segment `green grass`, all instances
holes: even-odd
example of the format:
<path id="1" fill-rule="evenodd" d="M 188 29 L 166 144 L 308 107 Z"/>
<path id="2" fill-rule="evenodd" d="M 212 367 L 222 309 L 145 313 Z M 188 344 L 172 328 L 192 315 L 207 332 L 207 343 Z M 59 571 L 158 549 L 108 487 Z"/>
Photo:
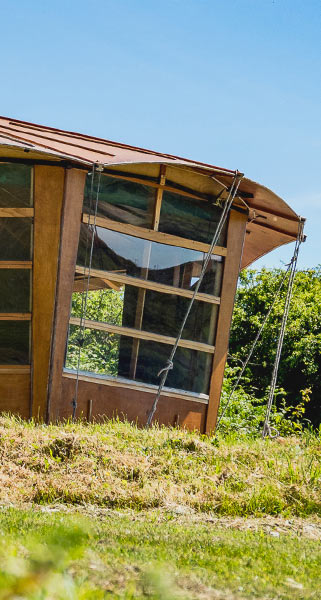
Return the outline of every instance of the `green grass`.
<path id="1" fill-rule="evenodd" d="M 103 598 L 128 599 L 151 598 L 160 600 L 221 598 L 239 600 L 245 598 L 306 599 L 319 598 L 321 586 L 321 542 L 298 536 L 294 533 L 275 538 L 268 533 L 224 528 L 210 521 L 195 521 L 154 511 L 139 516 L 135 513 L 121 514 L 114 510 L 88 518 L 57 512 L 48 514 L 33 510 L 4 509 L 0 514 L 0 598 L 28 598 L 36 600 L 44 598 L 66 599 Z"/>
<path id="2" fill-rule="evenodd" d="M 234 435 L 211 438 L 177 429 L 153 427 L 150 431 L 115 420 L 100 424 L 72 423 L 48 426 L 25 422 L 3 415 L 0 419 L 0 600 L 73 600 L 109 598 L 116 599 L 189 600 L 300 599 L 321 598 L 321 440 L 319 434 L 306 433 L 301 436 L 267 440 Z"/>

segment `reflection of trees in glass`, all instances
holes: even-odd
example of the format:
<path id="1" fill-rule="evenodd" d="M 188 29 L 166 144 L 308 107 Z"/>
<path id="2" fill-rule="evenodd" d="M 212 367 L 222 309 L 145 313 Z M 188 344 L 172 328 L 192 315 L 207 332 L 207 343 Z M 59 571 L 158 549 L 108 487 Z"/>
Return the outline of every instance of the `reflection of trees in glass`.
<path id="1" fill-rule="evenodd" d="M 70 329 L 66 362 L 66 368 L 77 369 L 78 361 L 79 345 L 80 343 L 80 370 L 117 376 L 118 372 L 119 348 L 120 335 L 93 329 L 85 329 L 82 342 L 82 332 L 79 326 L 71 325 Z M 118 291 L 110 289 L 102 289 L 104 290 L 89 291 L 87 301 L 86 318 L 89 319 L 116 325 L 122 325 L 123 305 L 123 300 L 124 294 L 122 290 Z M 84 293 L 77 292 L 73 294 L 71 315 L 75 317 L 82 317 L 82 297 Z"/>

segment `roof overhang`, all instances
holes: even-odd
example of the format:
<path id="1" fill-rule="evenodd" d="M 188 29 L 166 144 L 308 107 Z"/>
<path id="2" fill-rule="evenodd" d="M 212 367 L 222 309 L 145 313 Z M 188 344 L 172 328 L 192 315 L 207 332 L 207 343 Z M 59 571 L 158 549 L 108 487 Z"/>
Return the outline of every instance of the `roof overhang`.
<path id="1" fill-rule="evenodd" d="M 71 164 L 80 168 L 88 168 L 95 162 L 115 170 L 121 169 L 147 175 L 154 171 L 159 164 L 167 164 L 170 178 L 173 182 L 184 183 L 193 190 L 215 194 L 223 186 L 229 188 L 235 175 L 235 171 L 171 155 L 135 147 L 73 132 L 65 131 L 7 118 L 0 116 L 0 158 L 15 161 L 45 162 L 55 164 Z M 237 202 L 249 210 L 249 218 L 241 266 L 242 269 L 272 250 L 297 239 L 298 225 L 301 219 L 286 202 L 269 189 L 244 177 L 239 186 Z"/>

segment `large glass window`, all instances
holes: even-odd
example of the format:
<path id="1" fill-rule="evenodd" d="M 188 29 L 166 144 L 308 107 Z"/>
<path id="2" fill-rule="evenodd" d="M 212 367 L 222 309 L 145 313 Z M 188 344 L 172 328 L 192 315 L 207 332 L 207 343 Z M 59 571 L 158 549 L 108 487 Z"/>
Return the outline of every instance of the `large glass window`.
<path id="1" fill-rule="evenodd" d="M 30 363 L 30 321 L 6 320 L 0 320 L 0 364 L 5 365 L 24 365 Z"/>
<path id="2" fill-rule="evenodd" d="M 159 227 L 159 231 L 170 234 L 210 244 L 216 229 L 222 211 L 221 207 L 215 204 L 215 199 L 209 200 L 197 200 L 175 193 L 164 191 L 160 216 Z M 226 226 L 225 226 L 218 241 L 218 245 L 224 246 L 226 239 Z"/>
<path id="3" fill-rule="evenodd" d="M 171 337 L 176 337 L 190 300 L 186 298 L 172 294 L 165 295 L 156 291 L 143 289 L 129 285 L 115 285 L 118 289 L 110 289 L 106 283 L 104 288 L 98 290 L 98 286 L 104 286 L 104 281 L 92 277 L 90 281 L 90 289 L 87 293 L 82 291 L 86 286 L 86 280 L 77 278 L 75 286 L 78 291 L 73 294 L 71 317 L 81 318 L 83 305 L 87 294 L 86 319 L 102 323 L 121 326 Z M 213 344 L 213 335 L 215 330 L 218 311 L 218 305 L 195 300 L 183 331 L 183 339 L 209 344 Z"/>
<path id="4" fill-rule="evenodd" d="M 187 192 L 173 193 L 167 190 L 162 170 L 162 180 L 158 187 L 145 181 L 141 183 L 110 176 L 102 176 L 98 200 L 98 216 L 107 218 L 99 220 L 99 226 L 93 226 L 93 218 L 84 217 L 81 226 L 65 367 L 75 370 L 79 367 L 81 371 L 157 385 L 159 381 L 158 372 L 166 363 L 201 273 L 207 251 L 223 209 L 215 204 L 215 197 L 202 200 L 190 197 Z M 212 256 L 185 326 L 175 358 L 174 369 L 170 372 L 165 386 L 202 395 L 208 393 L 212 362 L 224 264 L 224 251 L 220 248 Z M 90 176 L 87 183 L 83 212 L 93 217 L 94 206 L 91 200 L 91 187 Z M 224 247 L 226 235 L 225 228 L 217 245 Z M 96 200 L 97 184 L 94 180 L 92 200 Z"/>
<path id="5" fill-rule="evenodd" d="M 152 227 L 152 223 L 155 197 L 155 188 L 134 182 L 103 175 L 100 179 L 98 209 L 97 214 L 120 222 L 148 228 Z M 93 207 L 96 201 L 98 186 L 98 181 L 96 177 L 93 187 L 91 180 L 92 176 L 88 176 L 86 184 L 84 202 L 84 211 L 93 212 Z"/>
<path id="6" fill-rule="evenodd" d="M 17 208 L 24 207 L 30 207 L 32 204 L 32 192 L 31 188 L 32 168 L 26 165 L 18 164 L 0 164 L 0 207 L 13 207 Z"/>
<path id="7" fill-rule="evenodd" d="M 95 227 L 94 235 L 92 261 L 92 268 L 150 280 L 155 282 L 189 290 L 194 289 L 199 277 L 205 257 L 204 253 L 188 249 L 150 241 L 144 239 L 98 227 Z M 222 257 L 213 254 L 208 266 L 207 270 L 199 291 L 217 296 L 220 292 L 220 286 L 222 266 Z M 84 266 L 88 263 L 91 245 L 92 231 L 88 225 L 83 224 L 81 229 L 77 262 L 78 266 Z"/>
<path id="8" fill-rule="evenodd" d="M 0 288 L 1 292 L 0 297 L 0 313 L 26 313 L 30 311 L 31 297 L 30 299 L 31 291 L 31 271 L 28 269 L 0 269 Z"/>
<path id="9" fill-rule="evenodd" d="M 134 375 L 133 374 L 133 355 L 135 354 L 136 340 L 131 337 L 108 332 L 85 328 L 84 333 L 78 326 L 70 325 L 66 367 L 70 369 L 76 369 L 78 364 L 79 339 L 82 339 L 80 354 L 80 370 L 97 374 L 122 377 L 128 379 L 134 379 L 139 382 L 156 385 L 159 383 L 158 372 L 164 366 L 171 350 L 171 346 L 157 342 L 140 340 Z M 166 386 L 196 393 L 208 394 L 208 382 L 212 361 L 212 355 L 202 352 L 180 347 L 177 351 L 173 370 L 169 372 Z"/>
<path id="10" fill-rule="evenodd" d="M 27 217 L 25 218 L 7 217 L 0 217 L 0 261 L 26 261 L 31 260 L 32 254 L 32 219 Z"/>
<path id="11" fill-rule="evenodd" d="M 33 212 L 32 167 L 21 164 L 0 164 L 0 310 L 0 364 L 7 365 L 26 365 L 30 363 L 30 344 L 32 249 L 32 216 Z"/>

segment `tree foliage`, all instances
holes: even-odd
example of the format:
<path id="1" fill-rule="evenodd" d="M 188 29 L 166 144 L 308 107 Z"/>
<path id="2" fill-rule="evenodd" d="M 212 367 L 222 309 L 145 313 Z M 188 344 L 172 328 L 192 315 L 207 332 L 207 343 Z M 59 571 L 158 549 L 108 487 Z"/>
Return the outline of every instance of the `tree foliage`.
<path id="1" fill-rule="evenodd" d="M 321 376 L 321 265 L 313 269 L 297 272 L 294 283 L 293 293 L 282 353 L 277 385 L 285 390 L 287 403 L 295 405 L 301 401 L 302 390 L 311 389 L 311 401 L 307 409 L 307 416 L 316 424 L 320 422 Z M 235 367 L 246 358 L 253 341 L 275 296 L 283 274 L 281 269 L 259 271 L 248 269 L 241 273 L 237 294 L 231 330 L 229 355 L 229 365 Z M 283 312 L 286 289 L 286 282 L 277 300 L 246 371 L 243 386 L 247 392 L 254 393 L 257 398 L 263 398 L 270 383 L 280 325 Z"/>
<path id="2" fill-rule="evenodd" d="M 96 329 L 89 329 L 85 328 L 84 333 L 78 326 L 72 325 L 70 327 L 66 365 L 68 368 L 77 369 L 78 364 L 79 350 L 80 352 L 80 359 L 79 366 L 80 370 L 117 376 L 118 372 L 119 342 L 120 335 Z M 86 318 L 96 321 L 103 322 L 115 325 L 121 325 L 123 312 L 123 291 L 116 291 L 112 289 L 103 289 L 88 292 L 86 307 Z M 84 299 L 85 292 L 74 292 L 72 299 L 72 316 L 79 317 L 83 316 L 85 297 Z"/>

